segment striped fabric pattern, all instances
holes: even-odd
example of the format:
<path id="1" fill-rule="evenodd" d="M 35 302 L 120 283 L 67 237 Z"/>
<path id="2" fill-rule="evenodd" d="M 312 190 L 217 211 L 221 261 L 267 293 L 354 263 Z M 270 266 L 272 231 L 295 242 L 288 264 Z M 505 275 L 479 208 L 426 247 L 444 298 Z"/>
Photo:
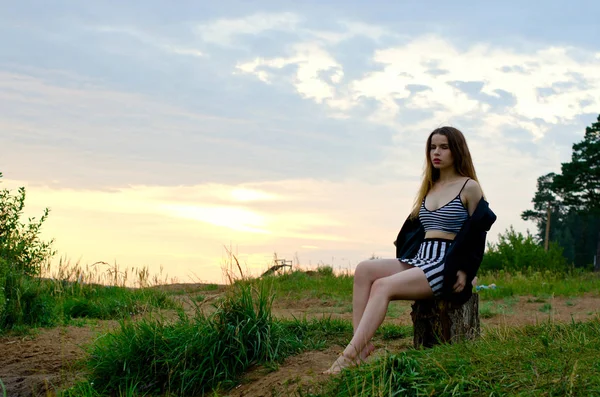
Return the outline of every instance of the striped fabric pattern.
<path id="1" fill-rule="evenodd" d="M 425 239 L 422 243 L 416 256 L 402 261 L 403 262 L 422 269 L 435 296 L 440 295 L 443 282 L 444 261 L 446 253 L 452 242 L 451 240 L 435 238 L 433 239 Z"/>
<path id="2" fill-rule="evenodd" d="M 460 198 L 460 192 L 453 200 L 441 207 L 433 211 L 428 210 L 425 206 L 425 197 L 419 211 L 419 219 L 426 232 L 432 230 L 440 231 L 457 234 L 460 230 L 463 224 L 469 216 L 468 212 Z"/>

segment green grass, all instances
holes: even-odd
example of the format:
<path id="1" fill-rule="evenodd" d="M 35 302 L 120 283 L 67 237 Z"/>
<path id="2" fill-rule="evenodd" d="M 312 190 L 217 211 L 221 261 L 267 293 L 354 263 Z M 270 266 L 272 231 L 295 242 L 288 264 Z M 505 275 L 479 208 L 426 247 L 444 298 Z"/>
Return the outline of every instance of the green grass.
<path id="1" fill-rule="evenodd" d="M 399 318 L 404 315 L 409 308 L 405 305 L 404 305 L 399 301 L 393 301 L 389 303 L 388 310 L 387 309 L 386 317 L 394 319 Z"/>
<path id="2" fill-rule="evenodd" d="M 306 272 L 298 270 L 280 275 L 274 275 L 263 278 L 265 280 L 272 280 L 274 291 L 278 299 L 287 300 L 294 300 L 312 298 L 327 301 L 347 301 L 351 300 L 353 284 L 353 276 L 347 275 L 335 275 L 330 267 L 321 267 L 316 271 L 310 272 Z"/>
<path id="3" fill-rule="evenodd" d="M 200 290 L 205 291 L 216 291 L 219 289 L 219 285 L 212 283 L 211 284 L 207 284 L 200 287 Z"/>
<path id="4" fill-rule="evenodd" d="M 107 286 L 96 284 L 85 284 L 60 280 L 53 280 L 20 276 L 13 281 L 11 294 L 12 300 L 8 300 L 0 316 L 0 333 L 12 331 L 20 332 L 29 327 L 50 327 L 58 325 L 77 324 L 74 319 L 120 319 L 129 317 L 156 309 L 176 308 L 177 304 L 172 300 L 166 292 L 150 288 L 141 288 L 137 289 L 115 286 Z"/>
<path id="5" fill-rule="evenodd" d="M 206 298 L 206 296 L 199 294 L 201 295 L 196 295 L 193 299 L 194 301 L 199 302 L 199 303 L 204 301 Z"/>
<path id="6" fill-rule="evenodd" d="M 320 299 L 342 311 L 347 311 L 351 302 L 352 276 L 336 276 L 326 269 L 309 273 L 297 272 L 238 282 L 215 301 L 216 310 L 208 316 L 199 311 L 192 318 L 180 312 L 179 320 L 169 322 L 158 317 L 144 318 L 136 322 L 122 319 L 120 329 L 106 334 L 89 347 L 89 359 L 85 365 L 89 374 L 88 379 L 65 392 L 64 396 L 145 395 L 163 395 L 226 394 L 231 387 L 238 384 L 249 367 L 260 365 L 269 370 L 276 370 L 284 358 L 308 350 L 318 350 L 335 344 L 344 346 L 352 336 L 351 321 L 330 318 L 285 320 L 273 318 L 271 312 L 274 299 Z M 582 368 L 600 368 L 599 354 L 600 328 L 597 318 L 590 323 L 562 325 L 548 324 L 520 329 L 490 328 L 483 339 L 465 344 L 447 345 L 424 351 L 410 349 L 407 353 L 390 356 L 373 364 L 346 372 L 322 385 L 318 395 L 470 395 L 538 395 L 549 386 L 553 395 L 595 391 L 599 380 L 582 372 Z M 524 291 L 549 312 L 553 308 L 547 301 L 561 292 L 559 276 L 548 277 L 496 274 L 493 279 L 482 278 L 485 283 L 495 282 L 499 289 L 481 291 L 480 313 L 483 319 L 511 312 L 519 299 L 515 291 Z M 599 278 L 588 276 L 561 276 L 566 284 L 579 287 L 563 289 L 570 299 L 591 290 Z M 392 340 L 412 337 L 412 327 L 386 323 L 377 330 L 376 338 Z M 404 315 L 406 308 L 393 302 L 388 309 L 388 317 Z M 569 388 L 560 388 L 565 380 L 574 382 Z M 567 364 L 550 365 L 566 360 Z"/>
<path id="7" fill-rule="evenodd" d="M 515 296 L 530 296 L 537 297 L 541 299 L 547 299 L 551 296 L 572 297 L 576 297 L 581 296 L 585 293 L 589 293 L 600 294 L 600 274 L 585 272 L 576 272 L 569 274 L 546 272 L 535 272 L 528 274 L 520 273 L 512 274 L 501 271 L 500 272 L 485 274 L 478 276 L 478 284 L 483 285 L 496 284 L 497 289 L 483 289 L 478 292 L 482 300 L 488 299 L 492 300 Z"/>
<path id="8" fill-rule="evenodd" d="M 394 324 L 384 323 L 378 329 L 375 336 L 380 336 L 384 340 L 391 340 L 412 337 L 413 335 L 413 327 L 409 325 L 398 325 Z"/>
<path id="9" fill-rule="evenodd" d="M 600 274 L 585 272 L 574 272 L 570 274 L 548 272 L 536 272 L 511 274 L 502 271 L 493 273 L 482 274 L 478 276 L 478 285 L 496 284 L 497 288 L 478 291 L 481 300 L 496 300 L 519 296 L 532 296 L 541 299 L 547 299 L 552 296 L 573 297 L 581 296 L 585 293 L 591 293 L 600 294 Z M 311 272 L 296 271 L 277 276 L 270 276 L 263 278 L 274 280 L 273 287 L 278 300 L 291 301 L 308 298 L 331 302 L 341 305 L 345 302 L 351 302 L 353 282 L 353 276 L 345 274 L 336 276 L 332 271 L 326 270 Z M 392 308 L 389 313 L 392 317 L 402 315 L 402 311 L 395 312 L 396 308 Z"/>
<path id="10" fill-rule="evenodd" d="M 600 395 L 600 318 L 584 323 L 556 324 L 548 323 L 520 328 L 497 328 L 489 330 L 479 341 L 439 346 L 429 350 L 411 350 L 398 354 L 389 355 L 371 364 L 343 371 L 341 375 L 331 379 L 320 385 L 316 394 L 314 385 L 311 391 L 311 396 L 378 396 L 382 395 L 423 396 L 536 396 L 540 395 L 555 396 L 585 396 Z"/>
<path id="11" fill-rule="evenodd" d="M 229 289 L 215 312 L 209 317 L 198 311 L 193 318 L 181 313 L 178 321 L 167 322 L 159 318 L 142 319 L 136 322 L 122 321 L 120 329 L 98 338 L 89 349 L 89 358 L 86 365 L 90 375 L 84 386 L 93 385 L 95 392 L 104 395 L 134 388 L 136 393 L 191 395 L 222 389 L 227 390 L 236 384 L 249 366 L 258 364 L 275 369 L 284 358 L 307 349 L 320 349 L 331 343 L 344 343 L 352 336 L 351 322 L 327 318 L 308 320 L 304 319 L 284 320 L 273 319 L 271 313 L 273 295 L 270 283 L 251 284 L 243 281 Z"/>
<path id="12" fill-rule="evenodd" d="M 497 311 L 493 302 L 484 302 L 480 305 L 479 309 L 479 313 L 480 317 L 485 319 L 494 317 L 500 313 Z"/>

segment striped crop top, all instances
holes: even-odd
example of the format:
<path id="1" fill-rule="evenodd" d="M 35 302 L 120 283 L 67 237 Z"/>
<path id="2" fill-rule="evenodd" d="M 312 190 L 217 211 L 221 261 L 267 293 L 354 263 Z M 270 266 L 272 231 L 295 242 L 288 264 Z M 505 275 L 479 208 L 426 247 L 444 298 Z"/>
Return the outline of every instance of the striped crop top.
<path id="1" fill-rule="evenodd" d="M 457 234 L 461 229 L 463 224 L 470 215 L 459 197 L 461 193 L 468 180 L 467 180 L 455 198 L 443 206 L 433 211 L 428 210 L 425 206 L 425 197 L 423 200 L 419 212 L 419 218 L 426 232 L 432 230 L 440 231 Z"/>

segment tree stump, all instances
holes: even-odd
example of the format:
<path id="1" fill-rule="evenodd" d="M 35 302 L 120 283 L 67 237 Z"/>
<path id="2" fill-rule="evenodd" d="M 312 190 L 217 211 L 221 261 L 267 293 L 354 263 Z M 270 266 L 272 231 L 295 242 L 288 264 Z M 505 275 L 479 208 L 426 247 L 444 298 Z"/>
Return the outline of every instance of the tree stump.
<path id="1" fill-rule="evenodd" d="M 474 293 L 470 299 L 463 305 L 454 304 L 448 301 L 439 299 L 419 300 L 412 304 L 412 308 L 411 317 L 413 322 L 414 340 L 414 348 L 424 347 L 429 348 L 442 343 L 451 343 L 463 340 L 471 340 L 477 338 L 480 333 L 480 327 L 478 305 L 479 301 L 478 294 Z"/>

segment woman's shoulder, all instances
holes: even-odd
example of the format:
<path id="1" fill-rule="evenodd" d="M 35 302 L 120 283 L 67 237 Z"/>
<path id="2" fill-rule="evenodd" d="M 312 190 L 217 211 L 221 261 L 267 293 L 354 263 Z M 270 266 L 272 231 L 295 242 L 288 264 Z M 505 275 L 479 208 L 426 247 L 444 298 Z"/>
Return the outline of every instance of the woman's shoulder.
<path id="1" fill-rule="evenodd" d="M 475 179 L 468 178 L 464 186 L 463 191 L 464 196 L 466 197 L 468 201 L 479 201 L 479 199 L 483 197 L 483 192 L 479 183 Z"/>

